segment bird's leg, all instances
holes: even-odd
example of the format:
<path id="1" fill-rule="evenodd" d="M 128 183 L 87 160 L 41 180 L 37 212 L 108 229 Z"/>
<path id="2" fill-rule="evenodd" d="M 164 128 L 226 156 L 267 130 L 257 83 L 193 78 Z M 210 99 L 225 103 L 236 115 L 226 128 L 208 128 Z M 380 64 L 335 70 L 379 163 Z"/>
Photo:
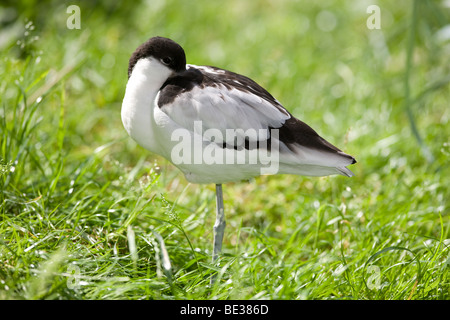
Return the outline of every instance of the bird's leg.
<path id="1" fill-rule="evenodd" d="M 214 245 L 212 261 L 214 264 L 218 258 L 218 256 L 221 251 L 224 232 L 226 224 L 225 220 L 222 189 L 222 184 L 216 184 L 216 219 L 213 230 L 214 230 Z"/>
<path id="2" fill-rule="evenodd" d="M 218 256 L 221 251 L 224 232 L 226 224 L 225 220 L 223 200 L 222 185 L 220 184 L 216 184 L 216 220 L 213 229 L 214 233 L 214 237 L 212 262 L 214 265 L 218 258 Z M 210 281 L 211 285 L 215 283 L 215 276 L 212 276 Z"/>

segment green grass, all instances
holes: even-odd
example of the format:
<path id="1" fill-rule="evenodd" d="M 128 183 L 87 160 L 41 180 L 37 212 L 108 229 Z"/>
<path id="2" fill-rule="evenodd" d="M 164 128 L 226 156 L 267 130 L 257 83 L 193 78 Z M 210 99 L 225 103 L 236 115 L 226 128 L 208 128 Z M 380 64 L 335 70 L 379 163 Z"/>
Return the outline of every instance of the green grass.
<path id="1" fill-rule="evenodd" d="M 25 1 L 0 10 L 0 115 L 0 299 L 450 299 L 449 265 L 450 225 L 449 221 L 450 91 L 450 41 L 436 36 L 449 21 L 449 9 L 430 1 L 377 1 L 381 9 L 381 30 L 368 30 L 366 7 L 358 1 L 313 3 L 306 1 L 149 1 L 135 7 L 126 2 L 118 6 L 107 1 L 81 2 L 81 30 L 66 29 L 67 5 L 56 1 Z M 215 65 L 250 76 L 274 94 L 289 111 L 315 128 L 321 135 L 357 158 L 354 178 L 336 177 L 313 178 L 285 175 L 260 177 L 250 182 L 224 184 L 224 196 L 227 224 L 220 266 L 211 266 L 212 228 L 215 217 L 214 185 L 190 185 L 169 162 L 136 146 L 121 125 L 120 110 L 127 79 L 127 63 L 131 52 L 141 43 L 155 34 L 170 37 L 186 48 L 188 63 Z M 323 10 L 333 13 L 336 24 L 329 32 L 317 18 Z M 216 285 L 209 287 L 211 275 L 217 274 Z"/>

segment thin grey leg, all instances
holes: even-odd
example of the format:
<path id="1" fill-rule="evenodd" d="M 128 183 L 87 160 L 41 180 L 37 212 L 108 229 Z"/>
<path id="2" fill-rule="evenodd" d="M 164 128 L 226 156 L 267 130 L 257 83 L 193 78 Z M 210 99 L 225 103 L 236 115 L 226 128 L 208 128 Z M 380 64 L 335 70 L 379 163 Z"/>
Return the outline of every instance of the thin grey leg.
<path id="1" fill-rule="evenodd" d="M 220 184 L 216 184 L 216 219 L 213 230 L 214 230 L 214 244 L 212 260 L 213 264 L 216 262 L 221 251 L 224 232 L 226 224 L 225 220 L 223 200 L 222 185 Z M 211 284 L 214 283 L 214 276 L 211 280 Z"/>

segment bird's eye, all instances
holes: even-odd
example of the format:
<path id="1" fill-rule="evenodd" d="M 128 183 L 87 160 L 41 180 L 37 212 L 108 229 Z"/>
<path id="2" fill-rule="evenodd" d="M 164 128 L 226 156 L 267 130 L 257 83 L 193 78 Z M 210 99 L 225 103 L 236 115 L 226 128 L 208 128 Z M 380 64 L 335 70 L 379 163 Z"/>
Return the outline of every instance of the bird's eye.
<path id="1" fill-rule="evenodd" d="M 170 65 L 172 62 L 172 58 L 170 57 L 165 57 L 161 59 L 162 63 L 166 65 Z"/>

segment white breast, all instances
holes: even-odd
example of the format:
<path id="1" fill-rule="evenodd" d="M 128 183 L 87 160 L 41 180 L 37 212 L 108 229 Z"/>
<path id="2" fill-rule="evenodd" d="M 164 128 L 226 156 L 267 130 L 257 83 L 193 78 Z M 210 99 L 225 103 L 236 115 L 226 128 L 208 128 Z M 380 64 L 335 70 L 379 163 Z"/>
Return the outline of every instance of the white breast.
<path id="1" fill-rule="evenodd" d="M 139 145 L 155 153 L 159 153 L 157 141 L 154 129 L 155 125 L 154 118 L 155 100 L 160 88 L 167 79 L 173 72 L 154 58 L 146 58 L 138 61 L 135 66 L 131 75 L 128 81 L 124 98 L 122 105 L 121 116 L 123 124 L 127 132 Z"/>

